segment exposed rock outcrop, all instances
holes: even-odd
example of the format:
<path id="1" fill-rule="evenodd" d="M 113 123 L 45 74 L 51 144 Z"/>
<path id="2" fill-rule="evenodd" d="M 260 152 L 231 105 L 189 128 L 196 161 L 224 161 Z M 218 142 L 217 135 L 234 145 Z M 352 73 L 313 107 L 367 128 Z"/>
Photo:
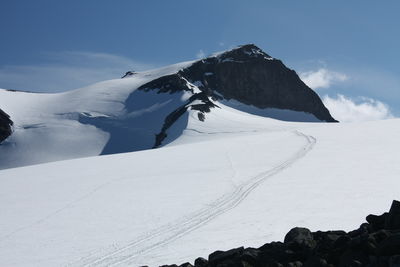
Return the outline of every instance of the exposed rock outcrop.
<path id="1" fill-rule="evenodd" d="M 136 74 L 136 72 L 134 71 L 128 71 L 120 78 L 125 78 Z"/>
<path id="2" fill-rule="evenodd" d="M 213 97 L 205 91 L 200 91 L 191 83 L 179 73 L 176 74 L 168 75 L 161 77 L 141 86 L 137 89 L 147 91 L 154 90 L 158 93 L 167 93 L 171 94 L 180 91 L 189 91 L 192 95 L 187 102 L 166 116 L 164 123 L 160 132 L 156 135 L 156 139 L 153 148 L 159 147 L 167 136 L 167 130 L 189 109 L 198 111 L 197 116 L 200 121 L 205 121 L 205 113 L 210 112 L 212 108 L 219 107 L 211 101 Z"/>
<path id="3" fill-rule="evenodd" d="M 217 251 L 210 254 L 207 260 L 203 258 L 198 258 L 194 262 L 194 267 L 279 267 L 298 267 L 341 266 L 345 267 L 350 266 L 391 267 L 400 266 L 400 201 L 393 201 L 390 211 L 381 215 L 367 215 L 367 223 L 363 223 L 358 229 L 349 232 L 341 231 L 322 231 L 312 232 L 305 228 L 292 228 L 284 238 L 284 242 L 276 242 L 268 243 L 258 248 L 245 248 L 241 247 L 226 251 Z M 193 265 L 189 263 L 183 263 L 180 267 Z M 177 265 L 163 265 L 166 266 L 179 266 Z"/>
<path id="4" fill-rule="evenodd" d="M 0 109 L 0 143 L 2 142 L 11 135 L 12 131 L 12 127 L 13 123 L 9 115 L 4 112 L 4 111 Z"/>
<path id="5" fill-rule="evenodd" d="M 200 90 L 217 99 L 236 100 L 245 104 L 254 106 L 261 109 L 270 108 L 285 109 L 310 113 L 320 120 L 328 122 L 336 122 L 315 92 L 302 82 L 296 72 L 286 67 L 281 61 L 270 56 L 253 44 L 244 45 L 223 53 L 200 60 L 175 74 L 162 77 L 144 85 L 140 89 L 144 90 L 155 89 L 160 90 L 160 92 L 173 92 L 179 90 L 185 90 L 187 81 L 197 86 Z"/>
<path id="6" fill-rule="evenodd" d="M 169 114 L 165 119 L 165 121 L 161 130 L 156 136 L 155 144 L 152 148 L 156 148 L 161 145 L 163 140 L 167 137 L 167 131 L 189 108 L 192 110 L 197 110 L 198 119 L 201 121 L 205 121 L 205 113 L 211 112 L 211 108 L 215 108 L 219 106 L 215 105 L 204 92 L 199 92 L 201 93 L 196 93 L 192 96 L 189 99 L 186 103 Z M 196 99 L 199 103 L 193 104 Z"/>
<path id="7" fill-rule="evenodd" d="M 195 63 L 190 67 L 182 71 L 184 76 L 191 82 L 200 84 L 199 89 L 207 91 L 214 91 L 228 100 L 233 99 L 248 105 L 252 105 L 259 108 L 270 108 L 287 109 L 311 113 L 317 118 L 323 121 L 331 122 L 335 122 L 329 112 L 323 104 L 318 95 L 301 81 L 296 72 L 287 68 L 280 60 L 273 58 L 254 45 L 250 44 L 226 52 L 214 57 L 210 57 Z"/>

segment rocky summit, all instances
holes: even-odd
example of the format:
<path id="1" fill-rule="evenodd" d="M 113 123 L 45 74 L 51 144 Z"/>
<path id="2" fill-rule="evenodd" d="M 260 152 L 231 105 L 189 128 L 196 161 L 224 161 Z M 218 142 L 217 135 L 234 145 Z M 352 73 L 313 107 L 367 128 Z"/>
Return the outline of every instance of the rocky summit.
<path id="1" fill-rule="evenodd" d="M 400 201 L 393 201 L 389 212 L 379 215 L 368 215 L 365 222 L 357 229 L 349 232 L 341 231 L 322 231 L 312 232 L 308 229 L 296 227 L 289 231 L 286 235 L 283 242 L 274 242 L 268 243 L 258 248 L 237 248 L 227 251 L 216 251 L 210 254 L 207 259 L 201 258 L 197 258 L 194 262 L 194 267 L 309 267 L 332 267 L 336 266 L 345 267 L 367 266 L 372 267 L 396 267 L 400 266 Z M 185 263 L 178 266 L 181 267 L 192 267 L 192 263 Z M 162 267 L 176 267 L 179 265 L 165 265 Z"/>
<path id="2" fill-rule="evenodd" d="M 162 77 L 141 86 L 142 90 L 156 89 L 160 92 L 174 92 L 183 90 L 187 90 L 187 81 L 195 85 L 203 92 L 214 99 L 223 100 L 235 100 L 247 105 L 251 105 L 261 109 L 270 108 L 283 109 L 304 112 L 312 114 L 319 120 L 329 122 L 337 122 L 331 115 L 317 94 L 305 84 L 301 80 L 294 70 L 287 68 L 281 61 L 270 56 L 253 44 L 248 44 L 236 48 L 198 61 L 174 74 Z"/>
<path id="3" fill-rule="evenodd" d="M 10 118 L 10 116 L 0 109 L 0 143 L 10 136 L 12 132 L 12 128 L 13 123 Z"/>

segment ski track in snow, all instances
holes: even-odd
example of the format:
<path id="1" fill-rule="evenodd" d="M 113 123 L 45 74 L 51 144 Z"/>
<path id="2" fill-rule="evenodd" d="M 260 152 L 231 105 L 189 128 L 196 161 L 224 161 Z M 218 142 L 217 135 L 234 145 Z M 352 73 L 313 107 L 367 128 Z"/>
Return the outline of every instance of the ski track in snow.
<path id="1" fill-rule="evenodd" d="M 132 260 L 149 252 L 157 248 L 164 246 L 173 241 L 193 231 L 214 219 L 218 216 L 234 208 L 244 201 L 249 194 L 263 182 L 267 179 L 284 170 L 306 155 L 313 148 L 316 143 L 316 138 L 312 136 L 306 135 L 298 131 L 294 131 L 296 135 L 305 139 L 307 143 L 286 160 L 275 167 L 259 174 L 240 184 L 231 192 L 224 195 L 204 208 L 186 216 L 179 220 L 162 226 L 137 238 L 128 244 L 106 254 L 100 255 L 92 255 L 81 259 L 74 263 L 69 264 L 68 266 L 108 266 L 129 265 L 133 263 Z"/>

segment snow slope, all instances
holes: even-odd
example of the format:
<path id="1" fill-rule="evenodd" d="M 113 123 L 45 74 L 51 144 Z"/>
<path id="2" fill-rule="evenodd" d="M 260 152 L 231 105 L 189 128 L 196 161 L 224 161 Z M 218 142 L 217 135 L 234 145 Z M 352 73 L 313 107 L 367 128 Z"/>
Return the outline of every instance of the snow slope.
<path id="1" fill-rule="evenodd" d="M 183 106 L 203 104 L 201 99 L 189 100 L 200 92 L 199 88 L 181 77 L 186 83 L 187 90 L 170 91 L 150 90 L 140 90 L 140 87 L 155 79 L 176 73 L 183 68 L 190 66 L 194 62 L 184 62 L 162 68 L 138 73 L 123 79 L 118 79 L 101 82 L 87 87 L 56 94 L 41 94 L 0 90 L 0 107 L 6 111 L 14 122 L 14 133 L 4 142 L 0 146 L 0 169 L 16 167 L 68 159 L 117 153 L 137 151 L 152 148 L 156 143 L 156 139 L 169 115 Z M 224 106 L 231 107 L 253 114 L 277 118 L 285 120 L 318 121 L 312 114 L 288 110 L 268 109 L 259 109 L 233 101 L 223 101 Z M 174 127 L 167 129 L 167 138 L 162 141 L 162 145 L 168 144 L 178 138 L 186 128 L 190 120 L 186 111 L 181 117 L 178 123 L 174 123 Z M 218 106 L 218 101 L 214 100 Z"/>
<path id="2" fill-rule="evenodd" d="M 282 240 L 285 233 L 294 226 L 304 226 L 313 229 L 352 229 L 363 221 L 365 214 L 383 212 L 392 200 L 398 196 L 400 166 L 398 162 L 400 147 L 400 119 L 353 124 L 301 123 L 286 122 L 250 115 L 220 104 L 221 108 L 210 113 L 205 122 L 198 121 L 195 111 L 190 111 L 186 127 L 181 136 L 168 145 L 159 149 L 62 161 L 0 171 L 0 259 L 5 266 L 138 266 L 142 264 L 153 266 L 194 260 L 198 256 L 206 256 L 212 251 L 240 246 L 259 246 L 268 241 Z"/>
<path id="3" fill-rule="evenodd" d="M 118 79 L 101 82 L 90 86 L 62 93 L 52 94 L 41 94 L 0 90 L 0 105 L 11 117 L 14 122 L 14 132 L 0 147 L 0 169 L 22 166 L 60 160 L 144 149 L 152 146 L 154 142 L 153 132 L 157 132 L 164 119 L 163 115 L 185 101 L 188 97 L 181 93 L 177 93 L 173 96 L 167 94 L 159 95 L 151 92 L 147 93 L 136 91 L 137 87 L 156 78 L 176 72 L 180 69 L 191 64 L 193 62 L 185 62 L 154 70 L 139 73 L 132 78 L 126 79 Z M 125 102 L 132 93 L 135 93 L 134 97 L 135 101 Z M 115 140 L 124 140 L 123 145 Z M 129 125 L 133 125 L 128 130 L 124 131 Z"/>

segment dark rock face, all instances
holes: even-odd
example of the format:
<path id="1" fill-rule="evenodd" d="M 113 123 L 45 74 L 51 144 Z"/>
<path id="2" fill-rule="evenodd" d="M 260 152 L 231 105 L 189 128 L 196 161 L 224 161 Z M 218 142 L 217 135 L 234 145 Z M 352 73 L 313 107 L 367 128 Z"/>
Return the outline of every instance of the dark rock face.
<path id="1" fill-rule="evenodd" d="M 12 132 L 12 127 L 13 123 L 10 118 L 10 116 L 0 109 L 0 143 L 10 136 Z"/>
<path id="2" fill-rule="evenodd" d="M 219 264 L 227 261 L 230 262 L 232 261 L 232 263 L 235 262 L 235 258 L 243 254 L 244 248 L 242 247 L 234 249 L 233 249 L 226 251 L 216 251 L 209 255 L 209 259 L 208 261 L 210 266 L 218 266 Z"/>
<path id="3" fill-rule="evenodd" d="M 208 266 L 208 261 L 205 259 L 201 257 L 200 257 L 196 259 L 194 263 L 194 266 L 197 267 L 204 267 Z"/>
<path id="4" fill-rule="evenodd" d="M 153 90 L 157 90 L 157 93 L 173 93 L 179 91 L 190 91 L 194 92 L 192 90 L 188 85 L 188 81 L 183 77 L 179 74 L 173 74 L 169 75 L 163 76 L 150 82 L 143 85 L 137 89 L 146 91 Z"/>
<path id="5" fill-rule="evenodd" d="M 399 229 L 400 227 L 400 202 L 398 201 L 394 201 L 389 212 L 385 218 L 385 228 L 388 229 Z"/>
<path id="6" fill-rule="evenodd" d="M 128 71 L 120 78 L 123 78 L 131 76 L 136 74 L 136 72 L 134 71 Z"/>
<path id="7" fill-rule="evenodd" d="M 205 113 L 210 112 L 212 108 L 219 107 L 210 100 L 213 98 L 203 91 L 195 93 L 194 86 L 189 83 L 180 73 L 169 75 L 161 77 L 141 86 L 138 89 L 143 91 L 156 90 L 158 94 L 163 93 L 167 93 L 172 94 L 179 91 L 187 91 L 193 94 L 186 103 L 181 106 L 166 116 L 165 120 L 160 132 L 156 135 L 156 139 L 153 148 L 157 148 L 161 145 L 163 140 L 167 137 L 167 130 L 189 109 L 198 111 L 198 118 L 201 122 L 205 120 Z M 196 104 L 191 104 L 197 100 Z"/>
<path id="8" fill-rule="evenodd" d="M 144 85 L 140 89 L 144 90 L 157 89 L 163 92 L 173 92 L 179 90 L 186 90 L 188 81 L 195 84 L 204 92 L 213 98 L 230 100 L 232 99 L 248 105 L 252 105 L 261 109 L 270 108 L 286 109 L 310 113 L 320 120 L 330 122 L 337 122 L 332 117 L 317 94 L 302 82 L 295 71 L 289 69 L 279 60 L 273 58 L 254 45 L 245 45 L 224 53 L 198 61 L 189 67 L 184 69 L 175 74 L 162 77 Z"/>
<path id="9" fill-rule="evenodd" d="M 166 117 L 160 133 L 157 134 L 155 144 L 153 148 L 156 148 L 161 145 L 163 140 L 167 137 L 167 130 L 186 112 L 189 108 L 193 110 L 198 110 L 198 118 L 200 121 L 204 121 L 205 117 L 204 113 L 210 112 L 212 108 L 219 107 L 213 103 L 207 96 L 204 92 L 193 94 L 186 103 L 172 112 Z M 198 104 L 193 104 L 191 103 L 196 100 L 200 100 L 202 102 Z"/>
<path id="10" fill-rule="evenodd" d="M 308 250 L 313 249 L 316 245 L 316 243 L 312 234 L 309 229 L 297 227 L 292 229 L 287 233 L 287 234 L 284 239 L 284 243 L 288 245 L 290 248 L 299 249 L 303 249 Z"/>
<path id="11" fill-rule="evenodd" d="M 390 211 L 379 216 L 375 215 L 368 215 L 367 219 L 368 223 L 364 223 L 357 229 L 347 233 L 344 231 L 322 231 L 312 232 L 305 228 L 294 228 L 288 232 L 283 243 L 279 242 L 268 243 L 258 248 L 237 248 L 226 251 L 217 251 L 210 254 L 207 260 L 203 258 L 196 259 L 194 263 L 194 267 L 276 267 L 280 266 L 285 267 L 317 267 L 324 266 L 329 267 L 338 266 L 342 267 L 353 266 L 386 267 L 400 267 L 400 226 L 397 220 L 400 215 L 400 202 L 393 201 Z M 189 262 L 179 266 L 192 266 Z"/>
<path id="12" fill-rule="evenodd" d="M 193 83 L 201 84 L 200 89 L 210 93 L 216 93 L 224 98 L 228 100 L 233 99 L 248 105 L 252 105 L 261 109 L 270 108 L 287 109 L 311 113 L 320 120 L 330 122 L 337 122 L 332 117 L 317 94 L 301 81 L 295 71 L 289 69 L 279 60 L 273 58 L 254 45 L 251 44 L 242 46 L 238 48 L 224 53 L 218 56 L 206 58 L 181 71 L 181 75 Z"/>

